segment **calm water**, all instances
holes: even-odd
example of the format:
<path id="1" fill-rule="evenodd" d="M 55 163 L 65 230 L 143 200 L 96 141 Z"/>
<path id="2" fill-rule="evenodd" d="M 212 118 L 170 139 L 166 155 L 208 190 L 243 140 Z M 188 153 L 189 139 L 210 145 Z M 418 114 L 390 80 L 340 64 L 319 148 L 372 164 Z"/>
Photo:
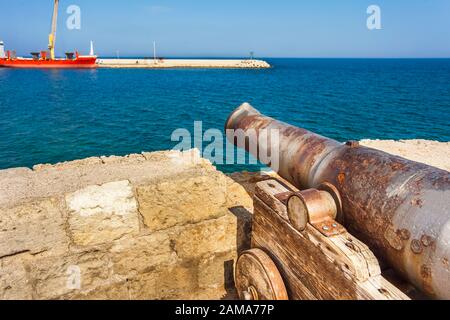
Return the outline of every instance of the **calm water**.
<path id="1" fill-rule="evenodd" d="M 375 60 L 353 59 L 267 59 L 275 68 L 268 70 L 166 70 L 104 69 L 89 71 L 75 70 L 57 71 L 0 69 L 0 168 L 31 166 L 38 163 L 52 163 L 98 155 L 120 155 L 173 148 L 177 144 L 169 139 L 176 128 L 186 128 L 193 132 L 193 121 L 202 120 L 204 129 L 213 128 L 222 129 L 229 113 L 243 102 L 247 101 L 266 114 L 341 141 L 364 138 L 397 139 L 417 138 L 450 141 L 450 60 Z M 227 171 L 243 169 L 239 166 L 221 168 Z"/>

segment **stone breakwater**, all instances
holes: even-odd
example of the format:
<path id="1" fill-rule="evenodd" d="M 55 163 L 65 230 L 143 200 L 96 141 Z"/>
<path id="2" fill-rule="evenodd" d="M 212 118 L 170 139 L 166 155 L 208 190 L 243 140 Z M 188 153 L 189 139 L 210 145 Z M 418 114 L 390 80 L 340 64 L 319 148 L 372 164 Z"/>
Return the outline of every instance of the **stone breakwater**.
<path id="1" fill-rule="evenodd" d="M 37 165 L 33 169 L 21 168 L 0 171 L 0 299 L 218 299 L 233 295 L 233 266 L 239 251 L 248 248 L 252 205 L 251 195 L 238 183 L 215 169 L 209 161 L 200 158 L 197 151 L 187 152 L 163 152 L 136 154 L 125 157 L 100 157 L 52 165 Z"/>
<path id="2" fill-rule="evenodd" d="M 215 59 L 160 59 L 156 60 L 150 59 L 98 59 L 97 61 L 98 67 L 103 68 L 163 68 L 215 68 L 222 69 L 220 68 L 241 69 L 263 69 L 272 67 L 266 61 L 256 60 L 221 59 L 223 60 Z"/>

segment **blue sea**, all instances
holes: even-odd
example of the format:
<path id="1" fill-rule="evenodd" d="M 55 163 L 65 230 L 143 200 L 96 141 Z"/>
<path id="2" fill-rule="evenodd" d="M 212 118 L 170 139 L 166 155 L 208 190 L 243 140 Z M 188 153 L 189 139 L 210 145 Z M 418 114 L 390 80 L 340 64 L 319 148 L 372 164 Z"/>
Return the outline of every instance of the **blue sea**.
<path id="1" fill-rule="evenodd" d="M 450 59 L 266 59 L 274 67 L 266 70 L 214 70 L 187 69 L 161 70 L 127 69 L 71 70 L 18 70 L 0 69 L 0 168 L 29 167 L 39 163 L 53 163 L 99 155 L 122 155 L 173 148 L 178 143 L 171 141 L 171 133 L 178 128 L 185 128 L 193 132 L 194 121 L 203 121 L 203 129 L 216 128 L 222 130 L 230 112 L 244 102 L 248 102 L 267 115 L 341 141 L 366 138 L 377 139 L 426 139 L 450 141 Z M 224 171 L 253 169 L 245 166 L 219 166 Z"/>

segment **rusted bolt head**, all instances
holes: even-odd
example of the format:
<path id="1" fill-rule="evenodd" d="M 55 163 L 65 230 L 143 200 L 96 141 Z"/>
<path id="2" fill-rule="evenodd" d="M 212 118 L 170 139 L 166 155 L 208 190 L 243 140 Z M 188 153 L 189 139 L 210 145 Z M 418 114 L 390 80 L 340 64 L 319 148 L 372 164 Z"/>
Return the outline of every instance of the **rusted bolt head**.
<path id="1" fill-rule="evenodd" d="M 405 229 L 400 229 L 402 230 L 398 230 L 397 233 L 402 240 L 409 240 L 411 235 L 409 230 Z"/>
<path id="2" fill-rule="evenodd" d="M 421 242 L 423 245 L 423 246 L 427 247 L 431 246 L 433 242 L 433 238 L 432 237 L 427 235 L 423 235 L 421 238 Z"/>
<path id="3" fill-rule="evenodd" d="M 359 142 L 354 140 L 349 140 L 351 141 L 347 141 L 345 144 L 350 147 L 353 148 L 359 147 L 360 146 Z"/>
<path id="4" fill-rule="evenodd" d="M 420 241 L 416 239 L 415 239 L 411 241 L 411 249 L 413 253 L 417 254 L 421 254 L 423 250 L 423 247 Z"/>
<path id="5" fill-rule="evenodd" d="M 414 199 L 411 201 L 412 205 L 420 207 L 424 206 L 423 205 L 423 201 L 419 198 L 415 199 Z"/>

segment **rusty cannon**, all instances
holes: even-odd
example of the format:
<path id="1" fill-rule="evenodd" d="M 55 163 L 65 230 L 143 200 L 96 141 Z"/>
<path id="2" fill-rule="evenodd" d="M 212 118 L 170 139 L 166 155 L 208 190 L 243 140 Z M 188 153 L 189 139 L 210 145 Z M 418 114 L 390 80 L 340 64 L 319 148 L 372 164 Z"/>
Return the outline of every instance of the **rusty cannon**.
<path id="1" fill-rule="evenodd" d="M 246 299 L 266 297 L 271 298 L 362 298 L 406 298 L 381 276 L 384 269 L 391 269 L 402 279 L 412 285 L 427 297 L 450 300 L 450 172 L 412 161 L 377 150 L 361 146 L 356 142 L 341 143 L 300 128 L 289 125 L 264 115 L 248 104 L 243 104 L 230 115 L 225 125 L 229 141 L 246 150 L 266 165 L 274 166 L 273 160 L 261 159 L 260 154 L 261 148 L 271 155 L 279 153 L 279 159 L 275 170 L 287 183 L 280 181 L 264 182 L 256 187 L 254 225 L 252 233 L 252 250 L 239 257 L 235 276 L 240 297 Z M 261 145 L 261 136 L 273 130 L 279 133 L 276 144 Z M 247 137 L 239 142 L 235 134 L 238 130 Z M 313 252 L 320 252 L 325 258 L 321 261 Z M 332 266 L 322 267 L 328 261 L 333 261 Z M 344 275 L 336 276 L 337 267 Z M 325 275 L 316 274 L 321 267 Z M 347 289 L 353 286 L 352 293 Z M 346 282 L 349 277 L 353 282 Z"/>

